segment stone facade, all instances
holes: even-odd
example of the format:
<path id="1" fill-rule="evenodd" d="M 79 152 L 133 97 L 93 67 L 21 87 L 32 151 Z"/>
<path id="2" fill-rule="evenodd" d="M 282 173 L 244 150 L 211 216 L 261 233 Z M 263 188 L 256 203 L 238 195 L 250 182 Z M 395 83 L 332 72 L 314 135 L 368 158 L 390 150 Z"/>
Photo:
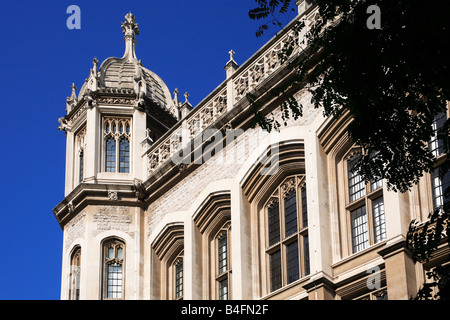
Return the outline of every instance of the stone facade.
<path id="1" fill-rule="evenodd" d="M 67 102 L 67 115 L 58 121 L 67 138 L 65 199 L 52 210 L 64 231 L 61 299 L 73 299 L 73 252 L 81 250 L 78 297 L 82 299 L 323 299 L 406 299 L 415 294 L 424 281 L 424 267 L 413 262 L 404 242 L 411 219 L 425 220 L 433 207 L 431 180 L 428 174 L 408 193 L 398 194 L 387 190 L 381 181 L 377 185 L 363 183 L 348 175 L 351 158 L 360 151 L 350 140 L 346 129 L 351 120 L 347 115 L 336 118 L 324 118 L 320 110 L 311 106 L 307 89 L 299 87 L 288 93 L 303 105 L 303 116 L 296 120 L 290 118 L 277 133 L 251 127 L 252 111 L 245 94 L 252 92 L 264 106 L 264 111 L 281 120 L 278 100 L 271 97 L 267 90 L 287 82 L 292 71 L 280 62 L 277 54 L 288 41 L 299 41 L 292 55 L 299 55 L 302 34 L 296 34 L 291 28 L 296 19 L 315 19 L 317 11 L 306 1 L 298 1 L 299 13 L 295 20 L 240 67 L 236 64 L 231 50 L 224 82 L 195 108 L 178 100 L 178 91 L 171 97 L 165 83 L 137 60 L 134 50 L 139 29 L 133 15 L 128 13 L 122 26 L 125 36 L 125 53 L 123 58 L 109 58 L 99 66 L 96 58 L 88 79 L 77 96 L 75 85 Z M 352 200 L 354 188 L 359 188 L 359 198 Z M 439 252 L 448 252 L 444 246 Z"/>

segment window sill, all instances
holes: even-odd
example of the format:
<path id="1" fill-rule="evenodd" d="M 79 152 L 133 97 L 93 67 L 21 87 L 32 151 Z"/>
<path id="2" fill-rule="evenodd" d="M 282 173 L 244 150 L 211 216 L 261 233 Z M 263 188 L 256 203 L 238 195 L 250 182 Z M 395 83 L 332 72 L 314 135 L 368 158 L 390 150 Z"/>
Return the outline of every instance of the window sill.
<path id="1" fill-rule="evenodd" d="M 286 285 L 269 293 L 265 295 L 260 298 L 262 300 L 267 300 L 283 292 L 288 290 L 293 287 L 297 286 L 297 285 L 305 283 L 309 280 L 311 275 L 308 275 L 304 277 Z"/>
<path id="2" fill-rule="evenodd" d="M 347 262 L 357 258 L 366 254 L 372 251 L 377 250 L 386 245 L 387 239 L 384 240 L 368 247 L 356 253 L 351 254 L 348 256 L 342 259 L 331 265 L 332 269 L 346 263 Z"/>

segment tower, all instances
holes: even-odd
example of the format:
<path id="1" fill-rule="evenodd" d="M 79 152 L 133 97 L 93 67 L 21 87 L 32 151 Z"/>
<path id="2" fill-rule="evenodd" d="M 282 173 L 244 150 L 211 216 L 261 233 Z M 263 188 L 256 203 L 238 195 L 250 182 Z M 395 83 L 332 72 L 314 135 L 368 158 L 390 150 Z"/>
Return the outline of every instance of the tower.
<path id="1" fill-rule="evenodd" d="M 59 120 L 59 129 L 66 133 L 66 160 L 65 199 L 53 210 L 64 232 L 64 257 L 70 257 L 63 261 L 62 290 L 62 299 L 91 298 L 121 298 L 124 288 L 119 285 L 120 279 L 134 277 L 135 281 L 127 281 L 133 284 L 132 291 L 135 299 L 139 297 L 139 277 L 142 270 L 139 260 L 143 210 L 140 201 L 142 197 L 142 182 L 146 179 L 148 162 L 144 161 L 143 155 L 150 146 L 156 140 L 180 119 L 182 109 L 187 107 L 178 102 L 177 92 L 173 100 L 167 86 L 158 75 L 143 66 L 142 62 L 137 59 L 135 51 L 139 30 L 134 14 L 128 13 L 121 25 L 125 43 L 125 50 L 122 58 L 110 57 L 103 61 L 99 67 L 97 58 L 93 58 L 93 67 L 77 95 L 75 84 L 71 86 L 72 92 L 66 103 L 67 114 Z M 80 297 L 79 287 L 88 282 L 103 282 L 102 278 L 107 277 L 116 284 L 112 288 L 100 285 L 97 292 L 82 292 Z M 92 262 L 85 270 L 100 268 L 101 272 L 84 272 L 80 274 L 76 269 L 80 259 L 86 264 Z M 114 229 L 107 238 L 97 239 L 96 234 Z M 122 265 L 124 258 L 137 263 L 132 268 Z M 92 222 L 96 229 L 91 228 Z"/>

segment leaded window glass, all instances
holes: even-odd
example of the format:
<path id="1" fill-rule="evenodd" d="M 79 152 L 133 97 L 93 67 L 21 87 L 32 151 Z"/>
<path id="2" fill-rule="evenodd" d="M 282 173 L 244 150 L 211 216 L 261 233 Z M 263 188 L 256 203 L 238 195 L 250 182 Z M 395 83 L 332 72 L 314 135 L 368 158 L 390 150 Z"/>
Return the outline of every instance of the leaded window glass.
<path id="1" fill-rule="evenodd" d="M 81 182 L 83 181 L 84 169 L 84 151 L 82 150 L 80 150 L 79 159 L 79 182 Z"/>
<path id="2" fill-rule="evenodd" d="M 282 251 L 278 250 L 269 255 L 270 273 L 270 277 L 271 291 L 277 290 L 277 289 L 281 288 L 282 284 L 281 277 L 282 277 L 281 272 L 281 252 Z"/>
<path id="3" fill-rule="evenodd" d="M 80 298 L 80 288 L 81 266 L 81 249 L 82 248 L 78 247 L 73 251 L 71 258 L 71 268 L 70 266 L 71 271 L 70 275 L 69 292 L 69 299 L 72 300 L 79 300 Z"/>
<path id="4" fill-rule="evenodd" d="M 364 249 L 368 246 L 369 242 L 368 230 L 367 219 L 366 207 L 364 206 L 351 212 L 351 220 L 352 240 L 353 254 Z"/>
<path id="5" fill-rule="evenodd" d="M 228 268 L 227 263 L 227 249 L 228 245 L 227 240 L 227 233 L 223 231 L 223 234 L 219 236 L 218 243 L 218 261 L 219 271 L 218 269 L 219 274 L 221 274 L 225 272 Z"/>
<path id="6" fill-rule="evenodd" d="M 288 237 L 293 234 L 297 232 L 297 209 L 296 194 L 295 190 L 290 191 L 284 200 L 285 218 L 285 236 Z"/>
<path id="7" fill-rule="evenodd" d="M 280 231 L 279 210 L 279 206 L 278 202 L 273 202 L 271 206 L 269 207 L 268 212 L 268 218 L 269 240 L 269 246 L 270 246 L 280 241 Z"/>
<path id="8" fill-rule="evenodd" d="M 104 299 L 122 299 L 124 290 L 123 282 L 124 253 L 124 244 L 117 240 L 113 240 L 106 243 L 104 247 Z"/>
<path id="9" fill-rule="evenodd" d="M 126 139 L 122 139 L 120 142 L 119 147 L 120 151 L 119 156 L 119 172 L 128 173 L 129 173 L 129 141 Z"/>
<path id="10" fill-rule="evenodd" d="M 380 197 L 372 201 L 373 213 L 374 239 L 375 243 L 377 243 L 386 239 L 386 230 L 385 221 L 384 206 L 384 202 L 383 197 Z"/>
<path id="11" fill-rule="evenodd" d="M 386 239 L 386 230 L 385 215 L 383 195 L 383 183 L 381 178 L 375 178 L 370 181 L 365 181 L 355 168 L 356 163 L 362 155 L 353 151 L 349 159 L 345 159 L 347 166 L 347 171 L 348 179 L 347 183 L 348 187 L 348 203 L 346 206 L 349 218 L 346 217 L 345 224 L 348 224 L 347 229 L 351 237 L 351 248 L 349 248 L 349 253 L 356 253 L 367 248 L 371 245 L 382 241 Z"/>
<path id="12" fill-rule="evenodd" d="M 433 136 L 429 144 L 429 148 L 431 152 L 436 158 L 442 154 L 444 153 L 444 146 L 443 141 L 442 139 L 438 137 L 439 131 L 444 125 L 447 119 L 447 116 L 445 112 L 441 112 L 443 113 L 440 113 L 436 116 L 432 125 L 433 132 Z"/>
<path id="13" fill-rule="evenodd" d="M 183 258 L 178 258 L 175 264 L 175 299 L 179 299 L 183 297 Z"/>
<path id="14" fill-rule="evenodd" d="M 219 281 L 219 300 L 228 300 L 228 278 L 226 278 L 224 279 Z"/>
<path id="15" fill-rule="evenodd" d="M 305 176 L 293 176 L 285 179 L 283 183 L 277 187 L 274 193 L 269 199 L 266 205 L 266 213 L 267 246 L 266 250 L 269 273 L 268 278 L 269 283 L 268 290 L 273 291 L 298 280 L 310 273 L 309 264 L 308 217 Z"/>
<path id="16" fill-rule="evenodd" d="M 365 185 L 364 181 L 357 171 L 355 169 L 355 165 L 358 160 L 358 157 L 353 157 L 352 159 L 348 161 L 348 178 L 349 196 L 350 202 L 352 202 L 364 196 L 365 194 Z"/>
<path id="17" fill-rule="evenodd" d="M 290 283 L 294 281 L 299 279 L 300 275 L 299 274 L 299 263 L 298 242 L 296 241 L 291 243 L 286 246 L 287 256 L 287 283 Z"/>
<path id="18" fill-rule="evenodd" d="M 131 131 L 131 120 L 129 119 L 112 118 L 106 117 L 104 120 L 104 129 L 103 133 L 104 145 L 104 168 L 105 172 L 109 172 L 130 173 L 130 153 Z"/>
<path id="19" fill-rule="evenodd" d="M 106 160 L 105 166 L 106 172 L 115 172 L 116 166 L 116 142 L 114 138 L 113 137 L 109 137 L 106 141 L 106 157 L 105 162 Z"/>
<path id="20" fill-rule="evenodd" d="M 432 173 L 431 177 L 432 181 L 433 204 L 434 210 L 438 210 L 442 209 L 443 205 L 450 200 L 448 197 L 445 197 L 445 191 L 450 185 L 450 172 L 441 173 L 441 167 L 437 167 Z"/>

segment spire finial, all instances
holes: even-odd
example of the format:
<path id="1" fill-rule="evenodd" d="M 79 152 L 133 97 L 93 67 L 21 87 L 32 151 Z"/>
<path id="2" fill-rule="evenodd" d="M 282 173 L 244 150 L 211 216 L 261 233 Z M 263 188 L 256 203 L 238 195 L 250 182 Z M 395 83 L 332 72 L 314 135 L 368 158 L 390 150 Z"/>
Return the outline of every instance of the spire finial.
<path id="1" fill-rule="evenodd" d="M 230 57 L 230 61 L 234 61 L 234 58 L 235 52 L 232 50 L 229 51 Z"/>
<path id="2" fill-rule="evenodd" d="M 190 102 L 188 100 L 189 96 L 190 96 L 188 92 L 187 92 L 184 94 L 185 98 L 185 103 L 186 103 Z"/>
<path id="3" fill-rule="evenodd" d="M 135 17 L 131 12 L 125 15 L 125 21 L 121 24 L 122 30 L 124 34 L 124 38 L 126 45 L 124 56 L 124 57 L 128 56 L 128 58 L 136 58 L 135 54 L 136 36 L 137 35 L 139 35 L 139 30 L 138 25 L 136 21 Z"/>

